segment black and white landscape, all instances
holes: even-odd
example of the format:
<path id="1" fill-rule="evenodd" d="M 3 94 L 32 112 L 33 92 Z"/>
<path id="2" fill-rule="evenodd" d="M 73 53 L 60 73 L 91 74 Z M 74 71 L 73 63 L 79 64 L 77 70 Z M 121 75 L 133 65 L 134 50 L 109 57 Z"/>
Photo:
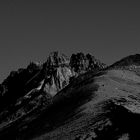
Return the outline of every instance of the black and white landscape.
<path id="1" fill-rule="evenodd" d="M 32 62 L 26 68 L 22 69 L 21 68 L 17 71 L 12 71 L 8 77 L 4 80 L 0 86 L 0 139 L 31 140 L 106 140 L 139 140 L 140 138 L 139 132 L 140 126 L 140 54 L 132 55 L 124 58 L 110 66 L 107 66 L 99 61 L 93 55 L 80 53 L 74 54 L 69 58 L 64 55 L 57 52 L 52 52 L 48 57 L 46 61 L 42 64 Z"/>
<path id="2" fill-rule="evenodd" d="M 106 0 L 103 1 L 95 0 L 6 0 L 0 0 L 0 140 L 140 140 L 140 17 L 140 4 L 133 1 L 124 1 L 114 0 L 110 1 Z"/>

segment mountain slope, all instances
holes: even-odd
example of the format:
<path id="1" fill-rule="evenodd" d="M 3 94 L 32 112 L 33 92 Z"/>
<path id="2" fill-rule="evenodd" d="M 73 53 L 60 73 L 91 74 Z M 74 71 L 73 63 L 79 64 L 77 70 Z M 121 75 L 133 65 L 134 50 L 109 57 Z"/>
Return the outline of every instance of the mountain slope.
<path id="1" fill-rule="evenodd" d="M 46 139 L 62 139 L 66 140 L 95 139 L 95 140 L 102 139 L 120 140 L 123 139 L 134 139 L 136 140 L 140 138 L 139 134 L 140 112 L 140 97 L 139 93 L 140 89 L 139 85 L 140 83 L 140 77 L 134 72 L 127 70 L 108 70 L 94 73 L 90 72 L 83 74 L 79 76 L 71 83 L 53 97 L 52 101 L 37 119 L 33 120 L 31 116 L 29 116 L 21 121 L 6 129 L 1 129 L 1 139 L 6 138 L 7 134 L 12 136 L 10 138 L 25 139 L 35 139 L 39 140 Z"/>
<path id="2" fill-rule="evenodd" d="M 139 86 L 140 82 L 140 77 L 134 73 L 129 71 L 113 70 L 106 73 L 104 72 L 95 75 L 91 74 L 87 75 L 84 75 L 84 80 L 80 81 L 78 78 L 79 83 L 70 87 L 62 92 L 56 95 L 53 101 L 55 106 L 51 108 L 51 112 L 48 113 L 51 117 L 57 114 L 58 119 L 55 117 L 49 119 L 48 123 L 52 122 L 53 127 L 52 130 L 45 134 L 38 137 L 37 135 L 36 139 L 77 139 L 86 139 L 90 138 L 99 139 L 118 139 L 125 136 L 131 139 L 139 139 L 139 129 L 138 131 L 140 121 L 139 116 L 140 118 L 140 98 L 139 94 L 140 88 Z M 131 119 L 132 123 L 129 123 Z M 128 79 L 128 75 L 130 76 Z M 43 125 L 43 129 L 45 128 Z"/>
<path id="3" fill-rule="evenodd" d="M 139 68 L 140 64 L 140 54 L 134 54 L 136 55 L 132 55 L 125 57 L 111 65 L 110 68 L 120 68 L 122 67 L 125 68 L 123 67 L 131 69 Z"/>
<path id="4" fill-rule="evenodd" d="M 50 54 L 45 63 L 40 65 L 32 62 L 26 69 L 15 72 L 8 77 L 1 85 L 1 102 L 3 98 L 8 104 L 2 107 L 0 114 L 0 140 L 10 139 L 27 140 L 94 140 L 139 140 L 140 138 L 139 132 L 140 126 L 140 76 L 138 72 L 139 66 L 139 55 L 128 56 L 107 68 L 106 69 L 104 64 L 89 54 L 85 55 L 82 53 L 74 54 L 68 59 L 65 55 L 55 52 Z M 12 102 L 8 103 L 5 97 L 11 97 L 12 95 L 16 95 L 21 92 L 18 96 L 11 98 Z M 24 75 L 25 76 L 28 75 L 23 81 L 20 78 Z M 17 84 L 20 88 L 14 90 Z"/>

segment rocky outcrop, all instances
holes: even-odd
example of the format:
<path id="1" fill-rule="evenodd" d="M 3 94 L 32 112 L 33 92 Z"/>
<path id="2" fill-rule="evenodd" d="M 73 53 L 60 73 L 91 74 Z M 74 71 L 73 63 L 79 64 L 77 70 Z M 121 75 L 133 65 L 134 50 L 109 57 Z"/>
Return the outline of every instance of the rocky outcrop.
<path id="1" fill-rule="evenodd" d="M 72 78 L 76 77 L 79 75 L 88 71 L 92 71 L 96 70 L 103 69 L 105 65 L 98 60 L 94 58 L 95 57 L 90 55 L 90 54 L 85 55 L 82 53 L 72 54 L 71 58 L 70 59 L 66 56 L 57 52 L 52 52 L 54 53 L 51 53 L 47 59 L 47 60 L 43 65 L 43 72 L 44 78 L 42 82 L 43 82 L 41 90 L 46 91 L 44 92 L 49 93 L 53 96 L 62 89 L 70 83 L 71 79 Z"/>
<path id="2" fill-rule="evenodd" d="M 44 77 L 42 86 L 41 90 L 46 91 L 44 92 L 49 93 L 53 96 L 59 91 L 65 87 L 65 86 L 69 84 L 70 77 L 74 76 L 74 75 L 71 70 L 71 67 L 69 65 L 69 59 L 63 54 L 59 54 L 58 52 L 54 52 L 52 53 L 51 53 L 47 60 L 43 65 Z"/>
<path id="3" fill-rule="evenodd" d="M 28 68 L 21 68 L 17 70 L 19 71 L 12 71 L 10 74 L 3 82 L 0 86 L 0 103 L 2 106 L 10 104 L 16 102 L 17 99 L 25 95 L 32 90 L 36 88 L 39 90 L 45 91 L 47 93 L 54 95 L 59 91 L 69 84 L 70 80 L 72 77 L 76 77 L 80 74 L 84 73 L 88 71 L 92 71 L 102 69 L 106 66 L 98 60 L 93 56 L 89 54 L 85 55 L 82 53 L 72 54 L 72 55 L 69 60 L 69 58 L 63 54 L 56 52 L 52 52 L 49 56 L 44 64 L 41 64 L 32 62 L 26 67 Z"/>
<path id="4" fill-rule="evenodd" d="M 51 52 L 48 58 L 47 59 L 46 63 L 45 61 L 46 66 L 50 67 L 53 66 L 65 65 L 69 65 L 69 59 L 65 54 L 61 53 L 60 53 L 56 51 L 57 52 Z"/>

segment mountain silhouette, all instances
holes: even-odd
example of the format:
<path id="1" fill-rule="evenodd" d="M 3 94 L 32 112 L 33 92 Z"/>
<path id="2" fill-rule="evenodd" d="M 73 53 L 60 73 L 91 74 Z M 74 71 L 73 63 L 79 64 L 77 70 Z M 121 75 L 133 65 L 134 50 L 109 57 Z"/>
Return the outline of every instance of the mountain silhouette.
<path id="1" fill-rule="evenodd" d="M 0 86 L 0 139 L 37 140 L 106 140 L 104 139 L 113 140 L 139 140 L 140 138 L 139 134 L 140 114 L 140 77 L 138 72 L 140 61 L 140 55 L 138 54 L 129 56 L 124 58 L 110 66 L 107 66 L 99 61 L 93 55 L 81 53 L 73 54 L 69 58 L 63 54 L 56 52 L 52 52 L 43 64 L 31 62 L 25 69 L 20 69 L 17 71 L 11 72 L 9 76 L 4 80 Z"/>

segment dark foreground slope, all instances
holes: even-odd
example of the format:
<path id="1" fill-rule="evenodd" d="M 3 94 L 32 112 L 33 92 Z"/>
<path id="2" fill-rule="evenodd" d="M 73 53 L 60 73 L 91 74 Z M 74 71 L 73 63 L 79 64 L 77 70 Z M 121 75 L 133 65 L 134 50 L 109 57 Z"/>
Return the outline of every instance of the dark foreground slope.
<path id="1" fill-rule="evenodd" d="M 139 132 L 140 130 L 140 78 L 135 72 L 127 70 L 119 70 L 115 70 L 101 71 L 97 73 L 89 72 L 78 77 L 71 83 L 58 93 L 56 94 L 48 105 L 36 119 L 31 119 L 37 114 L 27 116 L 19 121 L 8 126 L 0 129 L 0 139 L 9 139 L 28 140 L 32 139 L 41 140 L 139 140 L 140 138 Z"/>

